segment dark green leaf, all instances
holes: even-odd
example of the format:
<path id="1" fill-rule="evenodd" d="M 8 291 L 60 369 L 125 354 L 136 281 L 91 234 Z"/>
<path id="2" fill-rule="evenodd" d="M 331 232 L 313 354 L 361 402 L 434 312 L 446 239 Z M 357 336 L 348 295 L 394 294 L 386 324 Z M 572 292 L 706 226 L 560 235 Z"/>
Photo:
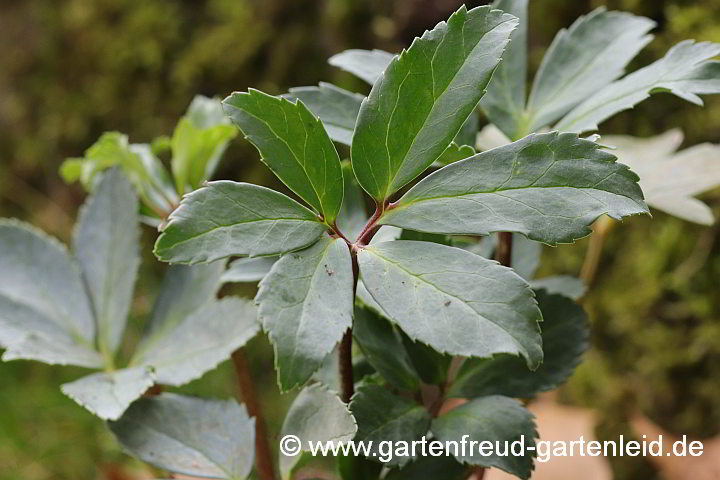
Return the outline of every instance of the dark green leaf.
<path id="1" fill-rule="evenodd" d="M 540 289 L 537 293 L 538 303 L 543 314 L 542 333 L 544 352 L 544 361 L 535 372 L 528 370 L 525 364 L 516 357 L 501 355 L 485 360 L 471 359 L 465 362 L 448 394 L 450 396 L 471 398 L 487 395 L 498 394 L 511 397 L 526 398 L 532 397 L 538 393 L 553 389 L 564 383 L 570 376 L 588 347 L 589 329 L 586 315 L 582 307 L 572 300 L 562 295 L 550 294 Z"/>
<path id="2" fill-rule="evenodd" d="M 525 357 L 529 366 L 536 368 L 543 358 L 538 323 L 542 319 L 532 293 L 527 284 L 511 270 L 494 262 L 460 249 L 427 242 L 407 241 L 392 241 L 368 246 L 358 251 L 358 261 L 363 282 L 374 299 L 394 323 L 398 324 L 411 338 L 427 344 L 440 352 L 466 356 L 487 357 L 497 353 L 509 353 Z"/>
<path id="3" fill-rule="evenodd" d="M 226 181 L 216 181 L 185 196 L 179 208 L 170 215 L 169 222 L 155 244 L 155 253 L 161 260 L 179 263 L 193 263 L 208 262 L 234 255 L 244 255 L 257 256 L 278 254 L 306 247 L 319 239 L 326 227 L 311 211 L 289 198 L 275 191 L 251 184 Z"/>
<path id="4" fill-rule="evenodd" d="M 457 462 L 453 457 L 444 455 L 439 457 L 425 456 L 420 456 L 417 461 L 411 463 L 401 469 L 397 469 L 391 470 L 384 480 L 423 480 L 432 479 L 455 480 L 466 480 L 468 477 L 468 468 Z"/>
<path id="5" fill-rule="evenodd" d="M 285 391 L 305 383 L 320 366 L 324 359 L 341 339 L 345 331 L 352 326 L 353 294 L 353 276 L 350 252 L 344 240 L 326 237 L 308 249 L 288 254 L 280 258 L 260 283 L 256 301 L 259 306 L 259 317 L 274 346 L 279 386 Z"/>
<path id="6" fill-rule="evenodd" d="M 530 452 L 526 449 L 535 446 L 536 432 L 532 414 L 518 402 L 510 398 L 499 396 L 487 396 L 472 401 L 456 408 L 434 420 L 431 429 L 438 440 L 445 442 L 453 441 L 458 443 L 458 449 L 451 448 L 450 451 L 458 461 L 466 464 L 498 468 L 523 479 L 528 479 L 533 469 L 534 450 Z M 483 444 L 475 444 L 475 448 L 470 448 L 470 441 L 481 442 L 491 442 L 491 446 L 482 453 L 491 453 L 491 455 L 482 455 L 479 449 L 483 448 Z M 517 442 L 516 450 L 524 445 L 525 456 L 517 456 L 510 454 L 513 442 Z M 500 442 L 500 454 L 505 450 L 505 442 L 509 443 L 507 455 L 500 455 L 495 442 Z M 461 441 L 467 435 L 467 444 L 463 453 Z"/>
<path id="7" fill-rule="evenodd" d="M 386 71 L 374 85 L 367 99 L 361 107 L 352 144 L 353 169 L 362 187 L 376 200 L 382 201 L 418 176 L 438 158 L 456 136 L 482 96 L 517 20 L 512 16 L 487 7 L 480 7 L 467 11 L 463 5 L 447 22 L 441 22 L 433 29 L 414 41 L 411 47 L 393 59 Z"/>
<path id="8" fill-rule="evenodd" d="M 599 215 L 606 214 L 617 219 L 630 215 L 647 212 L 637 176 L 594 142 L 581 139 L 574 134 L 553 132 L 545 134 L 534 134 L 511 144 L 481 153 L 438 170 L 415 185 L 380 219 L 380 223 L 416 230 L 436 233 L 484 235 L 497 231 L 520 232 L 531 239 L 549 244 L 568 243 L 591 233 L 590 226 Z"/>
<path id="9" fill-rule="evenodd" d="M 380 476 L 382 469 L 382 464 L 377 463 L 358 456 L 338 456 L 336 461 L 341 480 L 377 480 Z"/>
<path id="10" fill-rule="evenodd" d="M 356 307 L 353 325 L 353 336 L 368 362 L 390 383 L 400 389 L 414 390 L 419 386 L 418 375 L 405 349 L 400 335 L 389 322 L 379 315 L 363 307 Z"/>
<path id="11" fill-rule="evenodd" d="M 340 160 L 334 146 L 322 124 L 301 101 L 292 102 L 285 98 L 271 96 L 252 89 L 245 93 L 236 92 L 223 101 L 225 111 L 260 153 L 263 161 L 289 188 L 324 216 L 329 225 L 333 223 L 339 211 L 343 196 L 343 184 Z"/>
<path id="12" fill-rule="evenodd" d="M 350 404 L 350 409 L 357 423 L 358 430 L 354 441 L 372 442 L 373 447 L 368 458 L 393 466 L 401 466 L 413 459 L 412 455 L 395 457 L 393 452 L 387 452 L 380 448 L 381 442 L 405 442 L 409 444 L 427 434 L 430 424 L 430 415 L 424 407 L 413 401 L 395 395 L 382 387 L 374 385 L 367 385 L 357 389 Z"/>
<path id="13" fill-rule="evenodd" d="M 440 353 L 429 346 L 419 342 L 415 342 L 405 334 L 401 332 L 403 344 L 411 361 L 423 382 L 433 385 L 441 385 L 446 382 L 449 368 L 452 361 L 452 356 Z"/>

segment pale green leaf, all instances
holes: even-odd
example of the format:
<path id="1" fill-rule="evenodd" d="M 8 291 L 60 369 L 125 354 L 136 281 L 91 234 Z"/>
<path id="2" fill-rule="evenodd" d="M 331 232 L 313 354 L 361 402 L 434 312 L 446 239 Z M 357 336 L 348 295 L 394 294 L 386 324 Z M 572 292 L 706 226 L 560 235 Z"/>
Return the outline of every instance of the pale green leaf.
<path id="1" fill-rule="evenodd" d="M 334 55 L 328 59 L 328 63 L 333 66 L 337 67 L 350 73 L 370 84 L 372 86 L 388 66 L 395 55 L 378 49 L 370 50 L 354 49 L 350 49 Z"/>
<path id="2" fill-rule="evenodd" d="M 200 377 L 230 357 L 232 353 L 257 334 L 259 330 L 256 307 L 248 300 L 230 297 L 204 304 L 174 325 L 169 325 L 154 334 L 141 351 L 131 360 L 131 365 L 143 365 L 153 369 L 158 383 L 174 386 L 180 386 Z"/>
<path id="3" fill-rule="evenodd" d="M 261 154 L 263 162 L 296 194 L 323 215 L 328 224 L 333 224 L 341 205 L 343 196 L 343 182 L 339 156 L 323 125 L 301 101 L 292 102 L 285 98 L 271 96 L 256 90 L 251 89 L 246 93 L 235 92 L 223 101 L 226 113 Z"/>
<path id="4" fill-rule="evenodd" d="M 237 130 L 231 125 L 229 120 L 224 114 L 219 100 L 198 95 L 193 99 L 186 113 L 177 124 L 170 141 L 170 145 L 172 152 L 172 160 L 171 165 L 176 184 L 177 191 L 181 193 L 199 188 L 203 182 L 210 178 L 231 139 L 237 135 Z"/>
<path id="5" fill-rule="evenodd" d="M 278 254 L 306 247 L 319 239 L 326 227 L 315 214 L 288 197 L 269 189 L 251 184 L 226 181 L 216 181 L 185 196 L 179 207 L 170 215 L 168 223 L 155 244 L 155 253 L 161 260 L 179 263 L 192 263 L 209 262 L 222 258 L 235 255 L 261 256 Z"/>
<path id="6" fill-rule="evenodd" d="M 228 268 L 223 274 L 221 279 L 223 283 L 230 282 L 236 282 L 240 283 L 247 282 L 253 283 L 262 280 L 269 272 L 277 260 L 277 257 L 257 257 L 253 258 L 241 258 L 231 262 Z"/>
<path id="7" fill-rule="evenodd" d="M 373 460 L 378 461 L 390 466 L 402 466 L 415 457 L 409 456 L 393 456 L 389 458 L 385 457 L 386 452 L 379 449 L 380 442 L 406 442 L 410 444 L 426 435 L 429 429 L 431 418 L 426 408 L 412 400 L 397 396 L 386 389 L 376 385 L 366 385 L 359 388 L 353 397 L 349 407 L 357 423 L 358 429 L 354 441 L 372 442 L 373 446 L 368 457 Z"/>
<path id="8" fill-rule="evenodd" d="M 208 400 L 165 393 L 151 398 L 144 398 L 134 403 L 118 421 L 109 423 L 111 429 L 123 447 L 131 454 L 162 469 L 183 475 L 207 478 L 219 478 L 231 480 L 244 480 L 252 470 L 254 455 L 254 419 L 249 418 L 244 406 L 238 404 L 233 400 Z"/>
<path id="9" fill-rule="evenodd" d="M 125 412 L 127 408 L 153 385 L 155 381 L 152 369 L 140 367 L 129 369 L 124 369 L 111 372 L 104 372 L 92 374 L 61 386 L 62 391 L 76 402 L 103 420 L 116 420 Z"/>
<path id="10" fill-rule="evenodd" d="M 414 41 L 411 47 L 393 59 L 386 71 L 374 85 L 367 99 L 361 107 L 352 144 L 352 157 L 353 169 L 362 187 L 376 200 L 382 201 L 418 176 L 439 157 L 456 136 L 482 96 L 517 20 L 510 15 L 486 6 L 467 11 L 464 5 L 445 22 L 441 22 L 433 29 Z"/>
<path id="11" fill-rule="evenodd" d="M 499 355 L 489 359 L 470 359 L 464 363 L 449 392 L 449 396 L 468 398 L 496 394 L 520 398 L 530 398 L 541 392 L 553 389 L 566 382 L 589 345 L 589 327 L 586 315 L 582 307 L 568 297 L 539 290 L 537 294 L 538 303 L 543 315 L 542 334 L 544 349 L 544 361 L 536 371 L 530 371 L 520 359 L 507 355 Z"/>
<path id="12" fill-rule="evenodd" d="M 545 289 L 550 294 L 560 294 L 575 300 L 582 298 L 585 294 L 588 287 L 580 278 L 566 275 L 557 275 L 529 281 L 534 290 Z"/>
<path id="13" fill-rule="evenodd" d="M 350 146 L 356 121 L 364 96 L 340 88 L 328 83 L 321 82 L 318 87 L 311 86 L 291 88 L 288 93 L 282 96 L 291 100 L 298 99 L 307 106 L 310 111 L 321 120 L 329 136 L 333 140 Z"/>
<path id="14" fill-rule="evenodd" d="M 281 431 L 280 438 L 289 435 L 296 435 L 301 442 L 301 451 L 310 451 L 310 442 L 324 442 L 328 441 L 341 442 L 346 442 L 352 439 L 357 431 L 356 423 L 347 406 L 341 401 L 339 397 L 318 384 L 303 389 L 294 400 L 285 418 Z M 295 464 L 299 460 L 299 456 L 287 456 L 280 453 L 280 468 L 283 480 L 289 478 L 289 474 Z"/>
<path id="15" fill-rule="evenodd" d="M 627 65 L 652 39 L 652 35 L 646 34 L 656 25 L 652 20 L 623 12 L 607 12 L 604 7 L 600 7 L 589 14 L 578 18 L 568 30 L 562 29 L 556 36 L 544 57 L 534 80 L 532 89 L 528 100 L 529 132 L 533 132 L 557 120 L 575 106 L 622 75 Z"/>
<path id="16" fill-rule="evenodd" d="M 460 146 L 453 141 L 433 164 L 433 166 L 440 167 L 445 166 L 463 159 L 473 156 L 475 153 L 475 149 L 468 145 L 464 145 Z"/>
<path id="17" fill-rule="evenodd" d="M 0 224 L 0 326 L 0 345 L 7 349 L 4 355 L 5 360 L 24 358 L 35 359 L 49 363 L 70 364 L 88 367 L 98 367 L 103 365 L 103 359 L 94 349 L 96 327 L 92 308 L 79 266 L 70 255 L 64 245 L 29 225 L 15 220 L 1 219 Z"/>
<path id="18" fill-rule="evenodd" d="M 457 460 L 466 464 L 497 468 L 523 479 L 529 479 L 533 469 L 534 451 L 528 451 L 528 447 L 534 447 L 537 435 L 532 414 L 518 402 L 510 398 L 499 396 L 489 396 L 473 400 L 456 408 L 434 420 L 431 429 L 438 440 L 445 442 L 457 442 L 458 448 L 451 448 L 450 451 Z M 496 442 L 512 444 L 517 441 L 524 446 L 525 456 L 500 455 L 495 447 Z M 492 453 L 486 456 L 481 454 L 482 443 L 476 444 L 472 450 L 469 446 L 471 441 L 480 442 L 490 442 L 491 447 L 484 451 Z M 460 441 L 467 435 L 467 443 L 464 452 Z"/>
<path id="19" fill-rule="evenodd" d="M 274 346 L 276 368 L 278 372 L 278 381 L 282 390 L 288 390 L 305 383 L 342 338 L 343 334 L 352 325 L 353 293 L 353 276 L 350 252 L 344 240 L 326 237 L 308 249 L 288 254 L 280 258 L 260 283 L 256 301 L 259 306 L 259 317 Z"/>
<path id="20" fill-rule="evenodd" d="M 601 138 L 603 143 L 617 147 L 613 152 L 621 162 L 628 164 L 640 177 L 640 185 L 645 193 L 647 205 L 692 222 L 709 225 L 715 222 L 712 211 L 707 205 L 692 197 L 720 186 L 720 145 L 706 143 L 693 146 L 684 150 L 676 152 L 683 140 L 683 133 L 679 130 L 672 130 L 654 137 L 642 138 L 627 136 L 609 136 Z"/>
<path id="21" fill-rule="evenodd" d="M 494 262 L 460 249 L 427 242 L 395 241 L 368 246 L 358 251 L 358 261 L 363 282 L 372 296 L 394 323 L 398 324 L 409 337 L 429 345 L 439 352 L 468 356 L 487 357 L 497 353 L 509 353 L 525 357 L 529 366 L 535 369 L 542 359 L 542 350 L 538 322 L 542 320 L 533 295 L 526 283 L 511 270 Z"/>
<path id="22" fill-rule="evenodd" d="M 100 349 L 109 355 L 115 352 L 122 341 L 132 298 L 137 271 L 140 263 L 139 250 L 139 241 L 138 204 L 130 183 L 119 169 L 113 168 L 103 175 L 80 212 L 73 236 L 73 246 L 75 255 L 82 270 L 94 309 L 97 325 L 97 341 Z"/>
<path id="23" fill-rule="evenodd" d="M 356 307 L 353 325 L 353 336 L 357 345 L 361 350 L 366 360 L 389 382 L 397 388 L 409 390 L 415 390 L 419 385 L 419 377 L 404 346 L 400 335 L 388 321 L 370 310 L 362 307 Z"/>
<path id="24" fill-rule="evenodd" d="M 519 25 L 511 34 L 510 43 L 503 54 L 502 59 L 491 80 L 485 97 L 481 100 L 480 105 L 490 121 L 511 138 L 516 137 L 522 123 L 526 97 L 528 25 L 528 0 L 495 0 L 491 6 L 513 15 L 519 19 Z"/>
<path id="25" fill-rule="evenodd" d="M 720 62 L 709 60 L 720 54 L 720 44 L 687 40 L 672 47 L 663 58 L 612 83 L 601 89 L 572 110 L 556 124 L 554 128 L 563 131 L 580 132 L 598 129 L 598 124 L 617 113 L 630 108 L 657 92 L 667 92 L 696 104 L 703 104 L 699 95 L 720 93 Z"/>
<path id="26" fill-rule="evenodd" d="M 549 244 L 568 243 L 589 234 L 592 222 L 603 213 L 617 219 L 630 215 L 648 212 L 638 182 L 638 177 L 624 165 L 615 162 L 616 158 L 591 141 L 580 139 L 574 134 L 553 132 L 545 134 L 533 134 L 509 145 L 481 153 L 438 170 L 415 185 L 381 217 L 380 223 L 421 231 L 436 233 L 483 235 L 498 231 L 520 232 L 531 239 Z"/>

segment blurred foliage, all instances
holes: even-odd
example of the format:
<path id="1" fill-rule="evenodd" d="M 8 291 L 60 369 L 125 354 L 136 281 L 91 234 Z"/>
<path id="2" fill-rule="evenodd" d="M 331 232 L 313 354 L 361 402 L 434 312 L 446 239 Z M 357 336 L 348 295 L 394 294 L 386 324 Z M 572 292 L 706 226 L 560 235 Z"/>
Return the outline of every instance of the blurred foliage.
<path id="1" fill-rule="evenodd" d="M 64 158 L 81 155 L 105 131 L 121 131 L 135 144 L 169 134 L 194 95 L 220 96 L 252 86 L 273 93 L 325 80 L 359 92 L 368 89 L 357 80 L 325 64 L 326 57 L 348 48 L 380 48 L 395 52 L 460 5 L 456 0 L 67 0 L 0 0 L 0 203 L 0 215 L 24 218 L 67 240 L 83 188 L 65 185 L 57 171 Z M 603 419 L 598 433 L 608 439 L 627 432 L 627 419 L 638 410 L 673 432 L 704 436 L 720 433 L 720 294 L 720 245 L 717 228 L 698 227 L 656 212 L 654 218 L 634 218 L 611 230 L 594 289 L 585 302 L 593 322 L 595 348 L 563 394 L 566 400 L 599 408 Z M 0 397 L 0 480 L 127 478 L 139 467 L 122 454 L 102 424 L 64 397 L 57 387 L 77 373 L 36 363 L 0 363 L 3 388 Z M 531 0 L 531 70 L 535 70 L 556 31 L 601 4 L 647 16 L 658 22 L 657 38 L 640 55 L 633 68 L 661 57 L 670 46 L 686 37 L 720 42 L 720 5 L 717 0 Z M 720 143 L 720 98 L 708 97 L 704 110 L 665 94 L 652 99 L 604 124 L 601 133 L 626 133 L 647 137 L 680 126 L 686 134 L 685 147 L 705 140 Z M 215 176 L 278 186 L 246 142 L 234 140 Z M 149 310 L 161 266 L 148 253 L 154 232 L 146 230 L 146 253 L 131 326 L 138 332 Z M 543 271 L 578 274 L 588 241 L 546 250 Z M 227 396 L 234 394 L 232 373 L 227 364 L 184 389 L 197 394 Z M 287 398 L 278 396 L 273 375 L 259 374 L 260 389 L 266 397 L 271 432 L 278 432 Z M 654 478 L 644 461 L 629 458 L 614 462 L 620 479 Z M 271 372 L 272 361 L 267 343 L 262 337 L 250 343 L 251 360 L 260 372 Z M 712 193 L 705 197 L 719 215 L 719 195 Z"/>

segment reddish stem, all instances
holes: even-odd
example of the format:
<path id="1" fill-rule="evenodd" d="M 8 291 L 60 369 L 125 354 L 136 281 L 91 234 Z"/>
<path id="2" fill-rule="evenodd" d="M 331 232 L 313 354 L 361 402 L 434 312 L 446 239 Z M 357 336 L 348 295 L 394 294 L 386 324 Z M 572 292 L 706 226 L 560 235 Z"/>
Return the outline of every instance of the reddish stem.
<path id="1" fill-rule="evenodd" d="M 507 267 L 511 267 L 512 253 L 512 232 L 498 232 L 497 243 L 495 251 L 495 259 L 501 264 Z"/>

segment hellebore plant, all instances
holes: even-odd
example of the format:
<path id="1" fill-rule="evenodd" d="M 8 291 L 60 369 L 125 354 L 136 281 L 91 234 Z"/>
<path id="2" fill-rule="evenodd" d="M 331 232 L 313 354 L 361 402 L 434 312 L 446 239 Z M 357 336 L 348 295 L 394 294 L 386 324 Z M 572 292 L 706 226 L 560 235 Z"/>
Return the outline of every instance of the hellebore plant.
<path id="1" fill-rule="evenodd" d="M 197 99 L 169 140 L 133 146 L 120 133 L 107 134 L 80 159 L 71 160 L 62 167 L 65 179 L 80 179 L 93 193 L 80 216 L 71 252 L 32 228 L 11 220 L 0 224 L 0 343 L 7 348 L 3 359 L 24 358 L 105 370 L 62 387 L 67 394 L 105 420 L 128 452 L 164 470 L 204 478 L 290 478 L 312 458 L 279 455 L 276 468 L 246 362 L 238 349 L 262 328 L 273 345 L 278 384 L 282 392 L 299 390 L 280 434 L 298 436 L 305 451 L 313 440 L 416 441 L 423 437 L 447 441 L 536 442 L 534 418 L 520 401 L 565 383 L 589 345 L 585 311 L 574 301 L 585 289 L 574 277 L 533 280 L 541 244 L 571 243 L 590 234 L 593 222 L 603 214 L 616 219 L 649 212 L 635 174 L 593 138 L 579 136 L 614 114 L 662 90 L 699 104 L 699 94 L 720 92 L 719 44 L 682 42 L 656 63 L 623 77 L 626 65 L 649 40 L 650 19 L 597 9 L 558 34 L 545 57 L 526 99 L 527 1 L 497 0 L 492 7 L 461 8 L 398 55 L 377 51 L 349 50 L 329 60 L 373 85 L 367 97 L 327 84 L 292 89 L 283 97 L 254 90 L 233 93 L 221 103 Z M 521 478 L 530 478 L 534 454 L 519 457 L 452 451 L 440 458 L 398 454 L 382 462 L 376 448 L 366 457 L 337 457 L 337 475 L 344 479 L 463 479 L 494 466 Z M 170 266 L 146 335 L 126 368 L 115 365 L 138 263 L 137 212 L 161 230 L 153 252 Z M 296 197 L 247 183 L 223 181 L 206 182 L 235 131 L 230 120 L 258 150 L 262 160 Z M 249 412 L 234 401 L 202 399 L 158 391 L 196 379 L 232 354 Z M 476 154 L 477 106 L 508 139 L 508 144 Z M 238 298 L 215 298 L 222 282 L 259 282 L 255 305 Z M 173 182 L 154 153 L 170 147 Z M 342 158 L 335 143 L 350 146 L 348 161 Z"/>

